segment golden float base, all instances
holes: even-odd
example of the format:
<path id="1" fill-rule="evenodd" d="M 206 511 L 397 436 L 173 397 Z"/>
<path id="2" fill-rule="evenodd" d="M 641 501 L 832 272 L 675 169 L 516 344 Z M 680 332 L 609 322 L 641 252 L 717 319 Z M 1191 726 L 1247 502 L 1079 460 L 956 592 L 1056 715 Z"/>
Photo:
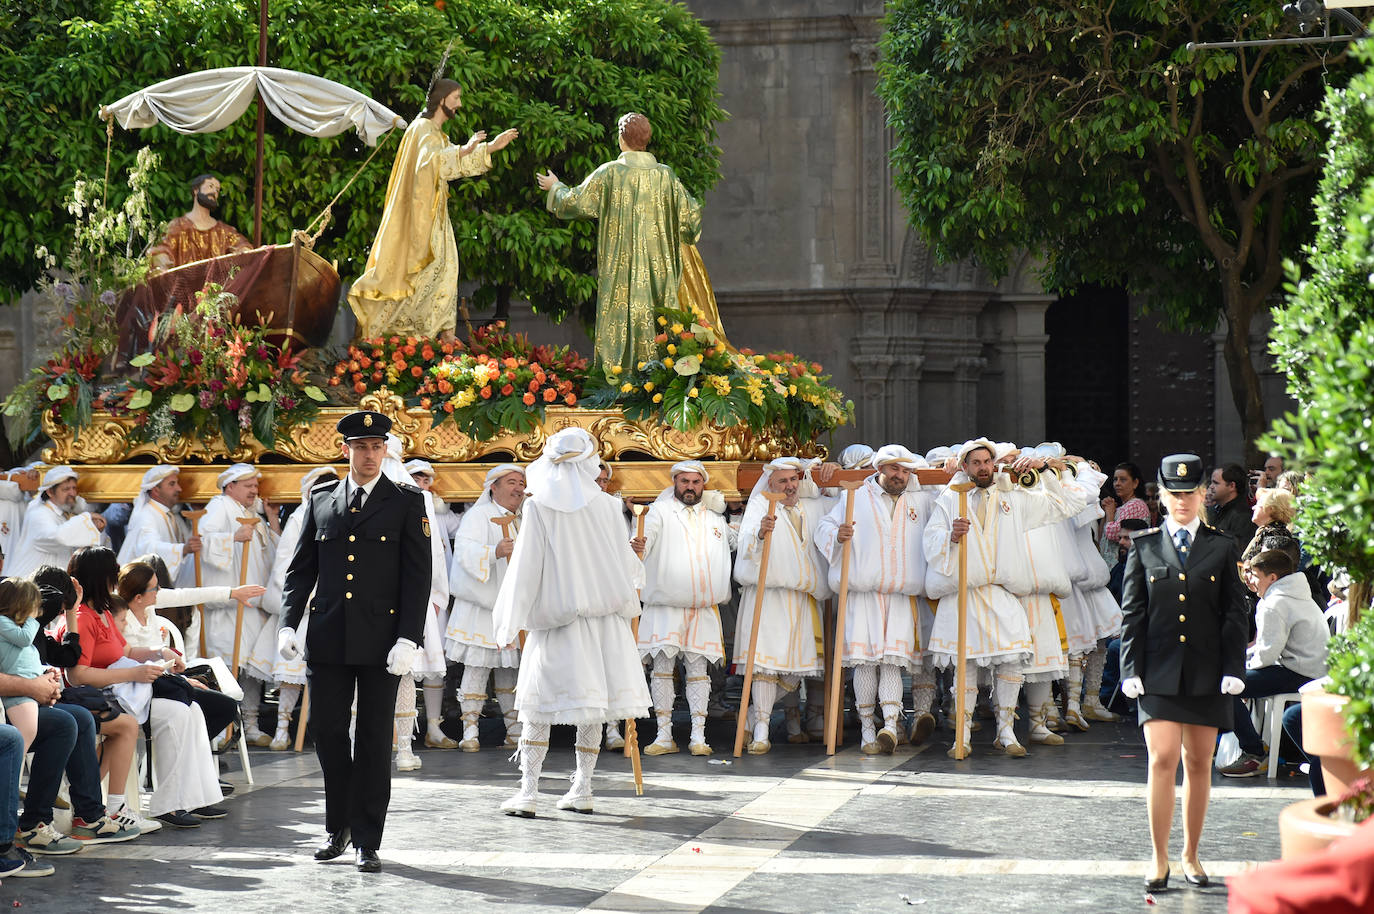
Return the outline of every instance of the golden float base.
<path id="1" fill-rule="evenodd" d="M 736 478 L 740 466 L 788 455 L 824 456 L 825 448 L 812 442 L 799 442 L 772 429 L 702 425 L 686 433 L 656 422 L 627 419 L 620 411 L 549 407 L 543 423 L 527 434 L 504 433 L 483 442 L 466 436 L 452 422 L 435 426 L 428 410 L 407 410 L 401 398 L 384 388 L 363 397 L 360 407 L 381 412 L 393 419 L 393 431 L 402 441 L 406 457 L 425 459 L 436 467 L 436 493 L 453 501 L 473 500 L 481 493 L 485 473 L 501 462 L 530 462 L 539 456 L 548 437 L 567 427 L 583 427 L 600 442 L 602 457 L 613 467 L 612 489 L 632 498 L 651 497 L 668 485 L 668 468 L 679 459 L 711 460 L 711 488 L 721 489 L 728 498 L 740 497 Z M 76 465 L 82 494 L 90 501 L 127 501 L 137 495 L 142 474 L 151 463 L 180 465 L 184 499 L 192 502 L 217 493 L 215 478 L 227 462 L 256 463 L 264 473 L 263 490 L 277 500 L 299 498 L 299 477 L 311 467 L 328 464 L 343 466 L 336 422 L 352 408 L 325 407 L 315 421 L 269 449 L 247 433 L 238 449 L 228 452 L 217 435 L 153 442 L 131 442 L 133 419 L 98 413 L 90 426 L 78 435 L 44 417 L 44 430 L 53 442 L 42 454 L 49 465 Z"/>

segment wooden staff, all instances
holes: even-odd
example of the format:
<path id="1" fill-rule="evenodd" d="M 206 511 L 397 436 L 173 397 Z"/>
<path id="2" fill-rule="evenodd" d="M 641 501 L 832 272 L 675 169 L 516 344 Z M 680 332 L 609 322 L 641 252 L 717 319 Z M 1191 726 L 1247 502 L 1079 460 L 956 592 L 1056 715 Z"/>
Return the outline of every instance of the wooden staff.
<path id="1" fill-rule="evenodd" d="M 643 785 L 641 759 L 637 736 L 637 724 L 635 719 L 631 718 L 625 720 L 625 754 L 631 761 L 637 796 L 643 796 Z M 630 501 L 629 506 L 632 513 L 636 518 L 636 536 L 639 540 L 644 537 L 647 507 Z M 631 632 L 637 651 L 639 619 L 636 617 L 631 619 Z"/>
<path id="2" fill-rule="evenodd" d="M 836 621 L 830 687 L 825 707 L 826 749 L 828 755 L 834 755 L 842 726 L 840 722 L 841 700 L 843 679 L 842 666 L 851 552 L 853 540 L 852 536 L 842 544 L 841 561 L 841 573 L 837 601 Z M 863 480 L 831 480 L 845 491 L 845 525 L 853 525 L 855 491 L 864 485 Z"/>
<path id="3" fill-rule="evenodd" d="M 240 675 L 240 643 L 246 606 L 246 602 L 238 599 L 232 660 L 233 675 L 237 681 Z M 247 571 L 249 547 L 251 542 L 251 537 L 241 543 L 240 563 L 241 565 L 239 587 L 247 585 Z M 245 527 L 250 529 L 259 522 L 260 517 L 254 516 L 238 518 L 238 522 Z"/>
<path id="4" fill-rule="evenodd" d="M 971 529 L 960 539 L 958 563 L 957 634 L 958 646 L 957 665 L 955 675 L 956 685 L 955 708 L 956 719 L 954 757 L 957 761 L 967 757 L 969 747 L 966 742 L 964 729 L 967 647 L 967 616 L 968 582 L 967 545 Z M 968 493 L 976 485 L 971 481 L 949 485 L 951 489 L 959 494 L 959 517 L 968 517 Z"/>
<path id="5" fill-rule="evenodd" d="M 756 651 L 767 576 L 768 562 L 771 549 L 771 534 L 762 533 L 763 546 L 759 566 L 756 597 L 739 711 L 738 715 L 734 757 L 738 758 L 742 755 L 753 674 L 753 668 Z M 767 518 L 775 518 L 777 504 L 787 497 L 782 493 L 762 492 L 763 497 L 768 501 Z"/>
<path id="6" fill-rule="evenodd" d="M 513 539 L 510 532 L 510 527 L 517 519 L 514 514 L 489 518 L 490 522 L 500 527 L 502 532 L 502 539 Z M 527 632 L 522 629 L 518 634 L 519 648 L 523 651 L 526 642 Z"/>
<path id="7" fill-rule="evenodd" d="M 309 712 L 309 703 L 310 689 L 307 683 L 302 688 L 302 693 L 300 701 L 300 718 L 295 741 L 294 750 L 299 753 L 303 751 Z"/>
<path id="8" fill-rule="evenodd" d="M 195 609 L 199 612 L 200 623 L 199 630 L 199 654 L 203 659 L 207 654 L 206 629 L 206 611 L 203 603 L 195 605 Z M 198 525 L 199 521 L 208 511 L 202 509 L 193 511 L 182 511 L 182 517 L 188 520 L 191 526 L 191 537 L 199 537 Z M 193 554 L 195 578 L 195 584 L 197 588 L 203 587 L 201 553 L 198 551 Z"/>

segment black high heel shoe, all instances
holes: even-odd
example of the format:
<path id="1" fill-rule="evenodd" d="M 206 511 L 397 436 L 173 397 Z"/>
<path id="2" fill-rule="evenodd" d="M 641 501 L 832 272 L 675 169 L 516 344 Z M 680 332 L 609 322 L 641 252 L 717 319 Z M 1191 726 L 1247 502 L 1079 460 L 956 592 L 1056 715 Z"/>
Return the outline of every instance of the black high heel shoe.
<path id="1" fill-rule="evenodd" d="M 1205 872 L 1199 867 L 1196 874 L 1189 873 L 1186 868 L 1183 871 L 1185 882 L 1190 885 L 1196 887 L 1207 887 L 1210 883 L 1209 878 Z"/>
<path id="2" fill-rule="evenodd" d="M 1144 882 L 1144 887 L 1147 892 L 1156 893 L 1168 890 L 1168 885 L 1170 874 L 1170 870 L 1166 867 L 1166 873 L 1162 878 L 1156 879 L 1151 879 L 1147 878 Z"/>

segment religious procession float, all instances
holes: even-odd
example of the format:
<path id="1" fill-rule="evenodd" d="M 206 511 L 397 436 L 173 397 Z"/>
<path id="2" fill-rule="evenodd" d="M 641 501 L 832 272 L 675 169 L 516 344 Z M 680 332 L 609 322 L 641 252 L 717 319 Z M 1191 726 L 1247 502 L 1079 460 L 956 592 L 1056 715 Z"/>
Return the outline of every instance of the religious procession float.
<path id="1" fill-rule="evenodd" d="M 304 468 L 340 462 L 337 418 L 361 406 L 390 415 L 406 454 L 434 464 L 437 489 L 453 499 L 476 498 L 487 470 L 501 461 L 532 461 L 550 435 L 567 426 L 583 426 L 599 441 L 618 492 L 643 498 L 660 492 L 672 461 L 712 460 L 712 484 L 733 498 L 748 490 L 760 462 L 785 454 L 823 456 L 827 433 L 851 419 L 853 409 L 818 364 L 790 352 L 755 352 L 727 340 L 704 265 L 688 233 L 663 256 L 677 290 L 616 321 L 599 309 L 594 357 L 560 346 L 536 345 L 501 322 L 456 327 L 456 270 L 438 252 L 420 272 L 395 281 L 376 277 L 392 263 L 416 259 L 395 225 L 427 244 L 448 226 L 447 181 L 487 166 L 507 137 L 460 147 L 447 141 L 426 115 L 449 112 L 442 98 L 412 123 L 351 88 L 305 73 L 259 66 L 203 71 L 169 79 L 100 108 L 108 132 L 162 124 L 184 134 L 221 130 L 259 99 L 259 151 L 264 109 L 293 129 L 321 138 L 352 129 L 373 149 L 393 128 L 405 128 L 367 273 L 353 282 L 359 334 L 342 351 L 327 348 L 343 285 L 335 266 L 314 247 L 330 217 L 330 206 L 286 244 L 261 244 L 261 153 L 253 240 L 212 217 L 219 182 L 195 185 L 193 212 L 156 229 L 144 191 L 157 158 L 145 148 L 127 179 L 131 192 L 118 211 L 107 207 L 109 183 L 78 181 L 67 206 L 76 221 L 76 244 L 64 260 L 40 249 L 52 276 L 42 289 L 58 322 L 56 351 L 4 403 L 10 440 L 27 450 L 48 439 L 40 457 L 46 464 L 80 464 L 83 494 L 95 502 L 131 499 L 147 463 L 178 463 L 188 500 L 214 493 L 214 478 L 227 462 L 252 461 L 262 467 L 267 492 L 292 492 Z M 426 284 L 449 323 L 426 323 L 405 312 Z M 435 203 L 424 226 L 404 209 L 427 179 Z M 162 243 L 145 250 L 134 242 L 140 235 Z M 387 282 L 405 289 L 386 301 Z M 621 358 L 604 357 L 619 339 Z M 609 267 L 600 253 L 603 289 Z M 440 143 L 444 160 L 425 143 Z"/>

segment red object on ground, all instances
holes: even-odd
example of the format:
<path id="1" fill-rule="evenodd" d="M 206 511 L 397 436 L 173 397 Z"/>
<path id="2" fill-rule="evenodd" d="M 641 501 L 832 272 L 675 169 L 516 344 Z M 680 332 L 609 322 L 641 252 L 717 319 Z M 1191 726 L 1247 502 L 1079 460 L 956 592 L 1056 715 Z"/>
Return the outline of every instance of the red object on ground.
<path id="1" fill-rule="evenodd" d="M 1297 860 L 1270 863 L 1248 873 L 1227 880 L 1229 895 L 1228 914 L 1348 914 L 1363 914 L 1374 910 L 1374 817 L 1360 825 L 1352 835 L 1333 843 L 1325 850 Z"/>

